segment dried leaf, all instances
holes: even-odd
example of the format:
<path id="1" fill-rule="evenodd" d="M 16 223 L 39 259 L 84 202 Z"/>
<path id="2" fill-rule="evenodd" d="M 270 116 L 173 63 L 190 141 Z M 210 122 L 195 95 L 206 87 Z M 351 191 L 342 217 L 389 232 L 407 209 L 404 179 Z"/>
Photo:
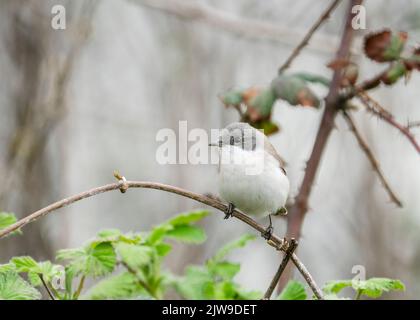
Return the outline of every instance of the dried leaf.
<path id="1" fill-rule="evenodd" d="M 371 59 L 378 62 L 384 62 L 393 61 L 399 58 L 402 51 L 405 43 L 407 39 L 407 33 L 401 32 L 393 34 L 389 29 L 385 29 L 385 30 L 367 35 L 365 38 L 364 46 L 365 54 Z"/>

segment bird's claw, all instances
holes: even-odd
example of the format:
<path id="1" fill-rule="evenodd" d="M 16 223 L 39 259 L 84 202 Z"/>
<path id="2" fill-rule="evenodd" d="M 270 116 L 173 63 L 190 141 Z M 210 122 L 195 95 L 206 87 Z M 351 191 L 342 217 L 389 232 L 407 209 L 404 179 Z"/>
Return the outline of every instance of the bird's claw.
<path id="1" fill-rule="evenodd" d="M 229 202 L 227 210 L 225 211 L 225 215 L 224 219 L 228 219 L 233 216 L 233 213 L 235 208 L 234 204 L 230 203 Z"/>
<path id="2" fill-rule="evenodd" d="M 266 241 L 270 240 L 273 233 L 273 228 L 271 225 L 269 226 L 262 232 L 261 231 L 261 235 Z"/>

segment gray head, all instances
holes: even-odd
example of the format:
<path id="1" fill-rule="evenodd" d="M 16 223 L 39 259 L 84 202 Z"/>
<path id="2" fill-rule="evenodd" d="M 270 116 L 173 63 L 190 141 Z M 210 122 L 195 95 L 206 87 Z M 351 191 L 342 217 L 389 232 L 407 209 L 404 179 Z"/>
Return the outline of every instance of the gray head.
<path id="1" fill-rule="evenodd" d="M 239 147 L 245 150 L 255 150 L 257 143 L 257 136 L 263 135 L 262 133 L 251 126 L 247 123 L 240 122 L 236 122 L 230 124 L 222 130 L 217 144 L 209 144 L 212 146 L 217 146 L 221 147 L 226 146 L 234 146 Z"/>

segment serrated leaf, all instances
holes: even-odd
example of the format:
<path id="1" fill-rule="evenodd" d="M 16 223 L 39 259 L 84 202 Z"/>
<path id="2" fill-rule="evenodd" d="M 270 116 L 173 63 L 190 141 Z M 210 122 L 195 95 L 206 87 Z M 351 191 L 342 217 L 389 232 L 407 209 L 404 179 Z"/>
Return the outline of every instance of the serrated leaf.
<path id="1" fill-rule="evenodd" d="M 219 276 L 223 279 L 230 280 L 232 280 L 235 275 L 240 271 L 240 264 L 226 261 L 222 261 L 224 262 L 213 263 L 209 264 L 209 269 L 211 273 L 217 276 Z"/>
<path id="2" fill-rule="evenodd" d="M 327 294 L 337 294 L 343 289 L 347 287 L 351 287 L 352 285 L 352 280 L 338 280 L 334 281 L 329 281 L 325 284 L 323 288 L 323 292 Z"/>
<path id="3" fill-rule="evenodd" d="M 213 256 L 212 260 L 216 262 L 221 262 L 229 253 L 235 249 L 243 247 L 250 241 L 254 240 L 257 238 L 253 235 L 249 234 L 245 234 L 238 239 L 230 242 L 217 251 L 217 253 Z"/>
<path id="4" fill-rule="evenodd" d="M 60 250 L 57 255 L 57 259 L 64 260 L 71 260 L 70 265 L 75 277 L 76 276 L 81 273 L 87 276 L 91 276 L 95 277 L 107 274 L 113 271 L 116 263 L 116 255 L 111 242 L 102 242 L 98 243 L 93 243 L 83 248 L 70 249 Z"/>
<path id="5" fill-rule="evenodd" d="M 120 274 L 115 276 L 111 276 L 99 282 L 91 288 L 88 292 L 83 298 L 91 299 L 95 300 L 114 299 L 125 299 L 142 296 L 148 296 L 147 292 L 139 285 L 137 280 L 135 276 L 128 272 L 124 272 Z"/>
<path id="6" fill-rule="evenodd" d="M 15 257 L 11 259 L 11 263 L 15 265 L 17 272 L 28 272 L 33 271 L 33 270 L 38 268 L 38 264 L 32 257 L 28 256 L 23 256 L 21 257 Z"/>
<path id="7" fill-rule="evenodd" d="M 6 263 L 8 264 L 4 264 L 0 265 L 0 273 L 10 271 L 15 271 L 16 269 L 15 265 L 11 263 Z"/>
<path id="8" fill-rule="evenodd" d="M 170 238 L 175 239 L 182 242 L 198 244 L 204 242 L 206 239 L 206 234 L 203 229 L 196 226 L 186 225 L 177 225 L 171 230 L 166 233 L 166 236 Z"/>
<path id="9" fill-rule="evenodd" d="M 388 292 L 392 290 L 398 290 L 400 291 L 405 290 L 405 286 L 400 280 L 396 280 L 387 278 L 371 278 L 364 281 L 363 280 L 357 281 L 353 281 L 353 288 L 356 290 L 361 290 L 361 294 L 374 298 L 380 297 L 384 292 Z"/>
<path id="10" fill-rule="evenodd" d="M 209 212 L 204 210 L 200 210 L 196 211 L 193 211 L 179 214 L 172 218 L 167 221 L 167 224 L 169 224 L 173 226 L 181 225 L 190 224 L 197 222 L 208 216 Z"/>
<path id="11" fill-rule="evenodd" d="M 119 237 L 122 234 L 120 230 L 116 229 L 106 229 L 104 230 L 100 230 L 102 231 L 98 232 L 98 237 L 103 238 L 115 237 Z"/>
<path id="12" fill-rule="evenodd" d="M 16 272 L 12 271 L 0 272 L 0 300 L 37 300 L 41 298 L 40 292 L 34 288 L 27 282 L 19 276 Z"/>
<path id="13" fill-rule="evenodd" d="M 290 280 L 286 286 L 282 291 L 280 294 L 277 299 L 280 300 L 306 300 L 307 296 L 306 291 L 304 285 L 297 281 L 291 280 Z"/>
<path id="14" fill-rule="evenodd" d="M 0 212 L 0 230 L 4 229 L 15 223 L 17 220 L 14 214 L 12 213 Z M 17 231 L 10 233 L 13 234 L 21 233 L 20 229 L 19 228 Z"/>
<path id="15" fill-rule="evenodd" d="M 189 225 L 198 221 L 202 219 L 208 215 L 208 211 L 201 210 L 197 211 L 194 211 L 180 214 L 157 226 L 153 228 L 149 234 L 146 239 L 148 243 L 152 244 L 156 244 L 163 240 L 168 234 L 176 228 L 174 227 L 180 226 Z M 174 231 L 174 233 L 180 232 L 179 229 L 178 231 Z"/>
<path id="16" fill-rule="evenodd" d="M 153 255 L 153 251 L 150 247 L 142 245 L 136 245 L 124 243 L 119 243 L 115 246 L 117 251 L 124 263 L 126 263 L 131 269 L 136 270 L 141 268 L 150 263 L 152 259 Z"/>

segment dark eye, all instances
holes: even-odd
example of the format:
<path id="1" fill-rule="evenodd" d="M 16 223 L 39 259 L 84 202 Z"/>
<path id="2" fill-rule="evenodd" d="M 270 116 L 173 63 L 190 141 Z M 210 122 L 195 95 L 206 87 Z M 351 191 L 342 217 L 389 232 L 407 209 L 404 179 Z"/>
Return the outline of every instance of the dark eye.
<path id="1" fill-rule="evenodd" d="M 234 137 L 232 136 L 230 136 L 230 145 L 234 145 Z"/>

